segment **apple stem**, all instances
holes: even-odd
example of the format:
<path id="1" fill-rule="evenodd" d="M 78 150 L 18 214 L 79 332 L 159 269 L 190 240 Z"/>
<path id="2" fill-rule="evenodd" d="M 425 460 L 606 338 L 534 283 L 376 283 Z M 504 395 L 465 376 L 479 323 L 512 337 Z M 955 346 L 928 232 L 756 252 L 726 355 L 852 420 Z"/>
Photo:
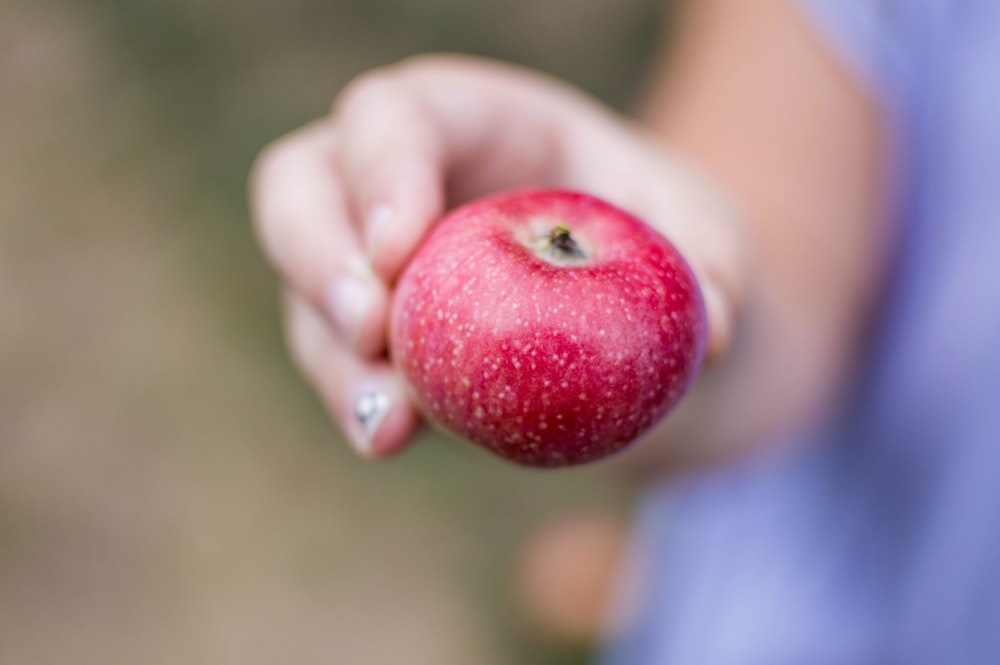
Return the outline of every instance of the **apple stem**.
<path id="1" fill-rule="evenodd" d="M 548 249 L 552 254 L 561 258 L 568 258 L 579 259 L 584 258 L 584 254 L 579 245 L 572 236 L 569 228 L 563 225 L 558 225 L 553 228 L 549 234 L 548 241 Z"/>

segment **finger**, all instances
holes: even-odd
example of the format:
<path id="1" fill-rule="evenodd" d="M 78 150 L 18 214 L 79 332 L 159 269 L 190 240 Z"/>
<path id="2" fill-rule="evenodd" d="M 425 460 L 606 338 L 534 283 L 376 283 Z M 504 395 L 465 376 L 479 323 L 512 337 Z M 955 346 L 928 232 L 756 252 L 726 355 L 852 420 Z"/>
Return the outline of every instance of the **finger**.
<path id="1" fill-rule="evenodd" d="M 746 238 L 741 230 L 743 226 L 737 209 L 701 175 L 678 163 L 668 161 L 667 165 L 673 172 L 669 180 L 673 186 L 661 189 L 659 198 L 654 207 L 664 233 L 678 247 L 694 272 L 703 296 L 708 327 L 708 336 L 705 353 L 705 364 L 711 365 L 723 358 L 732 346 L 736 328 L 747 297 L 745 285 L 750 282 L 748 277 Z"/>
<path id="2" fill-rule="evenodd" d="M 431 224 L 444 210 L 444 163 L 443 146 L 432 123 L 414 97 L 388 71 L 369 74 L 350 85 L 341 97 L 335 110 L 336 124 L 343 129 L 344 142 L 342 154 L 344 173 L 360 215 L 367 252 L 377 273 L 389 281 L 398 273 Z"/>
<path id="3" fill-rule="evenodd" d="M 345 176 L 360 211 L 369 253 L 377 272 L 390 281 L 408 259 L 429 227 L 447 206 L 502 189 L 551 182 L 560 160 L 560 141 L 569 109 L 580 105 L 572 95 L 550 81 L 515 68 L 486 61 L 450 56 L 421 56 L 359 78 L 344 91 L 334 108 L 336 124 L 344 139 L 341 155 Z"/>
<path id="4" fill-rule="evenodd" d="M 285 292 L 285 314 L 286 332 L 292 356 L 299 368 L 317 390 L 327 408 L 354 449 L 364 457 L 375 459 L 391 456 L 405 448 L 418 426 L 419 419 L 398 376 L 385 361 L 364 362 L 344 346 L 331 334 L 323 317 L 299 294 Z"/>
<path id="5" fill-rule="evenodd" d="M 315 308 L 324 313 L 342 340 L 363 356 L 372 357 L 384 351 L 388 296 L 385 286 L 372 271 L 349 218 L 348 209 L 335 165 L 336 138 L 328 123 L 318 122 L 281 139 L 264 151 L 255 165 L 251 182 L 251 202 L 256 228 L 266 255 L 293 289 L 305 295 Z"/>

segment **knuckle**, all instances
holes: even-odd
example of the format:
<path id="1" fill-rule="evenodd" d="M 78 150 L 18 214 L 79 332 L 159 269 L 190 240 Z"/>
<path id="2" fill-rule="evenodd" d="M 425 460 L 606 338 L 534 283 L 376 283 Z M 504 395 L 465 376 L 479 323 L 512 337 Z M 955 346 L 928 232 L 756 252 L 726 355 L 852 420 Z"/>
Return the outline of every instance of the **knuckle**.
<path id="1" fill-rule="evenodd" d="M 410 81 L 418 81 L 430 75 L 435 75 L 470 63 L 474 60 L 467 56 L 443 53 L 423 53 L 406 57 L 394 65 L 401 78 Z"/>
<path id="2" fill-rule="evenodd" d="M 281 248 L 288 245 L 296 239 L 290 236 L 296 211 L 295 189 L 288 187 L 290 183 L 301 179 L 304 170 L 311 167 L 305 137 L 299 132 L 277 139 L 259 153 L 251 167 L 249 179 L 250 216 L 255 234 L 266 258 L 276 266 L 280 263 Z"/>
<path id="3" fill-rule="evenodd" d="M 265 146 L 257 155 L 250 170 L 250 188 L 256 195 L 264 191 L 268 182 L 276 172 L 280 171 L 283 164 L 287 163 L 291 150 L 291 139 L 287 137 L 282 137 Z"/>
<path id="4" fill-rule="evenodd" d="M 339 116 L 349 115 L 373 104 L 382 103 L 388 97 L 395 95 L 400 88 L 398 73 L 393 66 L 371 70 L 360 75 L 348 82 L 334 101 L 333 108 L 333 114 Z"/>
<path id="5" fill-rule="evenodd" d="M 250 198 L 251 217 L 255 227 L 263 240 L 267 239 L 275 218 L 272 210 L 276 205 L 276 192 L 286 172 L 294 168 L 297 161 L 297 148 L 292 137 L 283 137 L 266 146 L 256 157 L 250 169 L 248 189 Z"/>
<path id="6" fill-rule="evenodd" d="M 438 54 L 418 54 L 409 56 L 397 62 L 395 66 L 400 73 L 402 77 L 411 79 L 415 78 L 418 79 L 427 72 L 437 69 L 443 64 L 445 57 Z"/>
<path id="7" fill-rule="evenodd" d="M 273 208 L 272 184 L 282 169 L 282 164 L 286 162 L 287 147 L 285 139 L 279 139 L 263 149 L 256 157 L 250 171 L 248 188 L 250 197 L 251 221 L 258 240 L 268 257 L 275 234 L 275 217 L 268 208 Z"/>
<path id="8" fill-rule="evenodd" d="M 315 330 L 315 324 L 307 321 L 300 303 L 294 302 L 293 298 L 285 296 L 283 323 L 286 345 L 289 356 L 298 370 L 308 377 L 312 378 L 320 341 Z"/>
<path id="9" fill-rule="evenodd" d="M 392 64 L 370 70 L 359 75 L 347 83 L 334 101 L 333 108 L 334 115 L 346 115 L 354 111 L 390 101 L 399 102 L 401 98 L 413 92 L 416 87 L 442 73 L 471 62 L 470 58 L 464 56 L 438 53 L 427 53 L 408 56 Z"/>

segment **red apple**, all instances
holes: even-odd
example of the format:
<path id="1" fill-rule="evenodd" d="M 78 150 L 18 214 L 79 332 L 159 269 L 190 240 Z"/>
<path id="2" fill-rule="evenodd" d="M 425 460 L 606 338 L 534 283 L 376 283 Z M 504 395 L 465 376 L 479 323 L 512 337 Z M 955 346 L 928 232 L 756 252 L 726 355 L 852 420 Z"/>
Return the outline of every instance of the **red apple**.
<path id="1" fill-rule="evenodd" d="M 474 202 L 450 213 L 432 229 L 400 278 L 393 297 L 389 334 L 391 358 L 410 384 L 416 404 L 430 420 L 504 458 L 527 466 L 556 467 L 590 462 L 619 451 L 664 416 L 681 398 L 697 373 L 705 345 L 706 325 L 703 301 L 693 274 L 681 256 L 665 238 L 635 217 L 595 197 L 573 192 L 544 190 L 504 194 Z"/>

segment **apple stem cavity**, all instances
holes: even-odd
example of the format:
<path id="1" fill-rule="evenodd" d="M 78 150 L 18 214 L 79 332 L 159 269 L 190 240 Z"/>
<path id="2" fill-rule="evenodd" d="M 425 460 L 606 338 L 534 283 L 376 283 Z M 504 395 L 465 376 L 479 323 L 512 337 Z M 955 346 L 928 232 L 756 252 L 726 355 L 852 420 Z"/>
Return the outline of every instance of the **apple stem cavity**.
<path id="1" fill-rule="evenodd" d="M 555 258 L 566 260 L 578 259 L 584 259 L 585 255 L 577 242 L 573 237 L 569 228 L 564 225 L 557 225 L 549 233 L 546 245 L 546 250 Z"/>
<path id="2" fill-rule="evenodd" d="M 562 266 L 586 263 L 591 255 L 586 249 L 586 243 L 581 244 L 572 234 L 569 227 L 563 224 L 558 224 L 546 230 L 536 229 L 527 243 L 538 257 L 554 265 Z"/>

